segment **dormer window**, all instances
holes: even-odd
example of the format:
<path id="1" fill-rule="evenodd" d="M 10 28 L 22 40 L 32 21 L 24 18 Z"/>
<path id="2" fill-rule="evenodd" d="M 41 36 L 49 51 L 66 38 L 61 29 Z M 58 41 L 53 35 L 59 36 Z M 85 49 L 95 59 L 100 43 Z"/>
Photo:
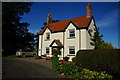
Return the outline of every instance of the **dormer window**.
<path id="1" fill-rule="evenodd" d="M 75 36 L 75 29 L 69 29 L 69 36 L 70 38 L 74 38 Z"/>
<path id="2" fill-rule="evenodd" d="M 46 40 L 50 40 L 50 33 L 46 33 Z"/>

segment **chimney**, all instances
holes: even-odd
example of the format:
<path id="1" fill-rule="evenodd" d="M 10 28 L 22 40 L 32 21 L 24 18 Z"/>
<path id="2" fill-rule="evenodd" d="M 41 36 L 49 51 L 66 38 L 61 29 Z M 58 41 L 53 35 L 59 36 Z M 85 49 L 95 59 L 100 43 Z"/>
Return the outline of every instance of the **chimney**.
<path id="1" fill-rule="evenodd" d="M 90 3 L 89 1 L 86 7 L 86 17 L 88 18 L 92 17 L 92 8 Z"/>
<path id="2" fill-rule="evenodd" d="M 47 20 L 47 24 L 48 26 L 51 22 L 52 24 L 52 15 L 50 14 L 48 14 Z"/>

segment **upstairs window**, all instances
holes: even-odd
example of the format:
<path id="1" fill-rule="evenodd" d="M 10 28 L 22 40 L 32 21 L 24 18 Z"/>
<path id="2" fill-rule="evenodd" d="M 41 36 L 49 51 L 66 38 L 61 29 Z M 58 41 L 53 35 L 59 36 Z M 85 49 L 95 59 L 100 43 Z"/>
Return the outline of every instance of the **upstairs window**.
<path id="1" fill-rule="evenodd" d="M 70 38 L 74 38 L 75 36 L 75 29 L 70 29 L 69 32 L 69 36 Z"/>
<path id="2" fill-rule="evenodd" d="M 75 53 L 75 46 L 69 46 L 69 54 L 70 54 L 74 55 Z"/>
<path id="3" fill-rule="evenodd" d="M 46 54 L 49 55 L 49 47 L 46 47 Z"/>
<path id="4" fill-rule="evenodd" d="M 46 40 L 50 40 L 50 33 L 46 33 Z"/>
<path id="5" fill-rule="evenodd" d="M 88 32 L 91 37 L 92 37 L 92 34 L 93 30 L 91 29 L 89 29 Z"/>

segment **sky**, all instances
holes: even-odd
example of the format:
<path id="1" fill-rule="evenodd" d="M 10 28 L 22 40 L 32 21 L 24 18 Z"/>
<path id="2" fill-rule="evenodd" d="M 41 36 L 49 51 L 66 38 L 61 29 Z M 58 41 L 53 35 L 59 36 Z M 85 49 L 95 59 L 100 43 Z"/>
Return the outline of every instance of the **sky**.
<path id="1" fill-rule="evenodd" d="M 30 8 L 31 9 L 29 13 L 24 15 L 22 20 L 20 21 L 23 22 L 27 22 L 31 25 L 28 28 L 30 32 L 35 33 L 33 34 L 37 34 L 41 29 L 41 27 L 45 26 L 42 24 L 47 21 L 46 20 L 48 13 L 51 13 L 52 15 L 53 20 L 66 20 L 72 18 L 83 16 L 86 16 L 86 8 L 87 2 L 35 2 L 35 4 L 34 2 Z M 112 46 L 118 47 L 118 2 L 89 2 L 91 3 L 93 16 L 95 20 L 96 26 L 100 28 L 100 34 L 104 35 L 102 39 L 106 42 L 112 43 L 114 45 Z M 50 8 L 50 10 L 47 9 Z"/>

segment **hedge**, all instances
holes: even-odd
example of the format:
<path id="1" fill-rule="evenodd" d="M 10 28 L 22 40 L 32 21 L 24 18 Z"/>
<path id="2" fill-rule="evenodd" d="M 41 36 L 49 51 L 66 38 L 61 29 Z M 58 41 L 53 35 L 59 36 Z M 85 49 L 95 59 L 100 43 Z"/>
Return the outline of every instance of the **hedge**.
<path id="1" fill-rule="evenodd" d="M 116 74 L 120 75 L 120 49 L 116 49 L 112 50 L 81 50 L 83 51 L 79 50 L 77 53 L 76 58 L 74 58 L 74 62 L 78 65 L 80 65 L 84 67 L 90 68 L 91 69 L 96 70 L 96 68 L 98 69 L 99 67 L 99 70 L 103 70 L 104 72 L 104 70 L 109 73 L 112 74 Z"/>

